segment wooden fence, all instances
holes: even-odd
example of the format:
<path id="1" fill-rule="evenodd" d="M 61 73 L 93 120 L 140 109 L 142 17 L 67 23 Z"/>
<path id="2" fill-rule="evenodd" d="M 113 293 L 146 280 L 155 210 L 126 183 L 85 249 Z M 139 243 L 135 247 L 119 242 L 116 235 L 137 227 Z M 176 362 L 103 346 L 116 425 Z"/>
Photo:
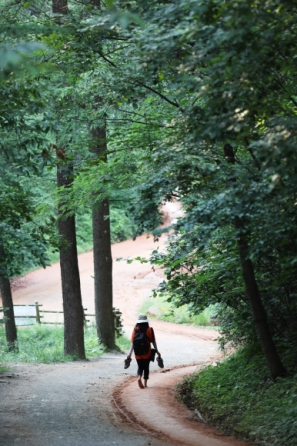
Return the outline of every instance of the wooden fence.
<path id="1" fill-rule="evenodd" d="M 55 321 L 43 321 L 47 314 L 58 315 L 56 316 L 63 314 L 63 311 L 44 310 L 39 307 L 44 306 L 35 301 L 35 304 L 21 305 L 14 305 L 14 314 L 17 327 L 18 326 L 26 326 L 38 324 L 42 324 L 63 325 L 65 322 Z M 122 335 L 123 329 L 123 325 L 122 314 L 119 309 L 113 308 L 114 318 L 114 323 L 117 337 L 118 336 Z M 85 322 L 91 322 L 85 317 L 94 317 L 95 319 L 95 314 L 86 313 L 87 309 L 84 307 L 84 316 Z M 3 307 L 0 307 L 0 312 L 3 312 Z"/>

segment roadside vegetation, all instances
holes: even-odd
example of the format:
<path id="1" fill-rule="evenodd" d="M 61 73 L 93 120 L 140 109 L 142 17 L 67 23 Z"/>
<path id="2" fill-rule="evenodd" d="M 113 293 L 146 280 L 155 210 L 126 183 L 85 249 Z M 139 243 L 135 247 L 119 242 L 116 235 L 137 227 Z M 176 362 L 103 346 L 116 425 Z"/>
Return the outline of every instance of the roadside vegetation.
<path id="1" fill-rule="evenodd" d="M 56 363 L 76 360 L 77 356 L 67 355 L 64 354 L 64 328 L 60 326 L 49 326 L 35 325 L 18 329 L 18 351 L 9 351 L 5 342 L 5 331 L 3 327 L 0 327 L 0 361 L 1 367 L 5 369 L 5 363 L 14 362 L 18 363 L 22 362 L 29 363 Z M 86 358 L 88 359 L 100 357 L 105 352 L 105 348 L 98 340 L 95 325 L 86 325 L 84 330 Z M 116 342 L 117 347 L 125 353 L 128 349 L 131 343 L 125 337 L 119 337 Z"/>
<path id="2" fill-rule="evenodd" d="M 189 377 L 178 386 L 179 397 L 192 409 L 198 411 L 205 422 L 229 434 L 261 446 L 295 446 L 297 435 L 297 373 L 287 378 L 279 378 L 274 382 L 270 379 L 269 371 L 263 357 L 258 349 L 247 347 L 234 354 L 222 362 L 218 362 L 216 366 L 208 366 L 200 372 Z"/>
<path id="3" fill-rule="evenodd" d="M 139 311 L 147 314 L 150 319 L 156 319 L 179 324 L 185 324 L 213 328 L 217 329 L 216 308 L 214 305 L 206 308 L 200 313 L 196 315 L 192 314 L 188 306 L 184 305 L 180 307 L 175 307 L 171 305 L 164 296 L 158 295 L 154 298 L 148 298 L 140 307 Z"/>

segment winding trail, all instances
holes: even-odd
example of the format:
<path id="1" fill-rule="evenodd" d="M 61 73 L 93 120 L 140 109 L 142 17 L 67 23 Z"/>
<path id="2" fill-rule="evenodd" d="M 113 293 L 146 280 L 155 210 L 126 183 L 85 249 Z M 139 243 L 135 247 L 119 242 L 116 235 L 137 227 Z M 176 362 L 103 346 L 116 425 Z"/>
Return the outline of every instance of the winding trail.
<path id="1" fill-rule="evenodd" d="M 129 369 L 123 370 L 124 355 L 115 353 L 106 354 L 96 360 L 52 365 L 12 364 L 11 371 L 0 375 L 0 445 L 7 446 L 17 444 L 28 446 L 86 446 L 101 445 L 138 446 L 175 446 L 232 446 L 245 444 L 222 435 L 199 422 L 197 416 L 174 398 L 174 386 L 184 375 L 193 373 L 198 365 L 213 361 L 218 357 L 216 332 L 192 327 L 153 321 L 159 349 L 165 362 L 165 370 L 158 369 L 156 363 L 152 364 L 148 389 L 140 390 L 136 384 L 136 363 L 134 359 Z M 155 244 L 152 239 L 142 235 L 136 242 L 129 240 L 113 245 L 114 270 L 114 305 L 122 311 L 126 334 L 130 336 L 140 305 L 158 284 L 162 275 L 161 271 L 153 271 L 148 264 L 117 262 L 117 258 L 146 256 L 158 246 L 164 247 L 165 237 Z M 14 291 L 14 304 L 43 303 L 43 309 L 62 310 L 62 295 L 59 263 L 44 270 L 33 271 L 23 278 L 23 287 Z M 89 312 L 94 313 L 93 272 L 93 258 L 91 252 L 79 256 L 83 304 Z M 181 213 L 174 203 L 169 203 L 165 210 L 172 220 Z"/>
<path id="2" fill-rule="evenodd" d="M 184 376 L 195 372 L 197 366 L 188 366 L 173 369 L 164 373 L 154 373 L 150 380 L 150 387 L 144 390 L 140 396 L 140 391 L 132 380 L 121 389 L 115 392 L 118 402 L 118 408 L 124 407 L 123 422 L 129 423 L 139 429 L 143 429 L 148 433 L 154 434 L 168 441 L 170 439 L 172 445 L 197 446 L 242 446 L 247 443 L 237 441 L 231 437 L 225 435 L 200 422 L 196 414 L 188 409 L 179 401 L 175 398 L 174 391 L 176 383 L 182 380 Z"/>

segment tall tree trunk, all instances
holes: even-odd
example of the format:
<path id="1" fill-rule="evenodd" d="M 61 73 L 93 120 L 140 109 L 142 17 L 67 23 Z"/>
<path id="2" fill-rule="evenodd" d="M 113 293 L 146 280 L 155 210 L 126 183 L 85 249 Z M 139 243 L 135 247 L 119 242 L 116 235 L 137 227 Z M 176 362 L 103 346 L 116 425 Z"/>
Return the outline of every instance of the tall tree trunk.
<path id="1" fill-rule="evenodd" d="M 6 319 L 5 322 L 5 327 L 6 339 L 9 351 L 17 351 L 17 333 L 14 314 L 12 295 L 9 277 L 8 277 L 3 274 L 0 277 L 0 292 L 1 290 L 3 308 L 8 309 L 3 312 Z M 5 252 L 2 243 L 0 243 L 0 261 L 4 269 L 6 265 L 5 256 Z"/>
<path id="2" fill-rule="evenodd" d="M 93 239 L 94 261 L 94 275 L 95 297 L 95 312 L 98 338 L 108 349 L 115 349 L 115 333 L 113 307 L 112 272 L 112 258 L 110 240 L 110 232 L 109 203 L 107 199 L 99 205 L 98 209 L 94 208 L 92 213 L 93 221 Z"/>
<path id="3" fill-rule="evenodd" d="M 113 307 L 112 270 L 112 263 L 110 225 L 109 200 L 107 198 L 97 206 L 94 206 L 92 213 L 93 229 L 94 274 L 95 300 L 95 308 L 97 331 L 98 337 L 105 346 L 110 349 L 115 349 L 115 333 Z M 90 150 L 107 163 L 107 154 L 106 131 L 105 127 L 101 128 L 98 127 L 89 131 L 95 143 Z"/>
<path id="4" fill-rule="evenodd" d="M 64 354 L 77 355 L 80 359 L 85 359 L 84 336 L 84 313 L 82 303 L 79 270 L 78 266 L 76 236 L 75 217 L 71 216 L 65 217 L 65 213 L 61 209 L 59 204 L 58 211 L 59 216 L 58 223 L 58 228 L 59 234 L 63 240 L 67 245 L 66 249 L 60 249 L 60 262 L 62 285 L 63 306 L 64 318 Z M 73 167 L 64 163 L 57 166 L 57 179 L 58 187 L 64 186 L 71 187 L 73 180 Z M 53 0 L 52 5 L 52 9 L 53 13 L 68 14 L 68 4 L 67 0 Z M 64 160 L 66 156 L 62 148 L 56 148 L 57 156 Z"/>
<path id="5" fill-rule="evenodd" d="M 238 242 L 238 247 L 242 271 L 246 292 L 250 305 L 255 325 L 259 338 L 263 353 L 265 358 L 272 378 L 275 379 L 286 374 L 286 370 L 278 354 L 268 323 L 266 310 L 263 305 L 260 293 L 254 271 L 253 263 L 249 257 L 249 248 L 244 229 L 244 222 L 242 218 L 237 217 L 235 220 L 235 226 L 239 233 Z M 232 146 L 229 144 L 225 144 L 224 149 L 224 155 L 228 163 L 235 164 L 235 155 Z M 230 182 L 234 184 L 236 183 L 236 177 L 230 177 Z"/>
<path id="6" fill-rule="evenodd" d="M 0 287 L 2 298 L 2 303 L 4 308 L 8 308 L 3 313 L 5 317 L 5 327 L 6 339 L 9 351 L 14 351 L 18 350 L 17 345 L 17 333 L 14 315 L 13 303 L 10 282 L 9 278 L 4 277 L 0 277 Z"/>
<path id="7" fill-rule="evenodd" d="M 103 202 L 93 208 L 92 213 L 93 239 L 94 272 L 95 309 L 97 332 L 98 338 L 108 349 L 115 349 L 115 332 L 113 308 L 112 266 L 111 242 L 110 229 L 110 219 L 109 200 L 105 199 Z M 107 150 L 106 125 L 99 127 L 90 130 L 90 133 L 95 142 L 90 150 L 107 163 Z M 89 4 L 101 10 L 101 0 L 90 0 Z M 99 103 L 102 100 L 97 98 Z"/>
<path id="8" fill-rule="evenodd" d="M 61 209 L 61 205 L 59 205 L 58 214 L 59 214 L 58 225 L 59 234 L 67 244 L 66 248 L 60 250 L 60 261 L 62 284 L 63 305 L 64 317 L 64 350 L 65 354 L 77 355 L 80 358 L 85 359 L 84 338 L 84 315 L 82 303 L 77 253 L 75 221 L 75 216 L 69 216 L 65 217 L 65 213 Z M 73 169 L 65 165 L 59 165 L 57 172 L 58 187 L 64 186 L 71 187 L 73 174 Z"/>
<path id="9" fill-rule="evenodd" d="M 250 303 L 255 324 L 259 337 L 262 349 L 271 374 L 271 378 L 275 379 L 279 376 L 286 376 L 286 370 L 280 359 L 276 349 L 276 347 L 272 337 L 267 319 L 266 311 L 263 305 L 256 279 L 253 265 L 251 259 L 248 258 L 248 245 L 243 235 L 240 235 L 238 241 L 238 247 L 242 271 L 243 279 L 244 280 L 246 293 Z M 238 221 L 237 225 L 238 229 L 240 224 Z"/>

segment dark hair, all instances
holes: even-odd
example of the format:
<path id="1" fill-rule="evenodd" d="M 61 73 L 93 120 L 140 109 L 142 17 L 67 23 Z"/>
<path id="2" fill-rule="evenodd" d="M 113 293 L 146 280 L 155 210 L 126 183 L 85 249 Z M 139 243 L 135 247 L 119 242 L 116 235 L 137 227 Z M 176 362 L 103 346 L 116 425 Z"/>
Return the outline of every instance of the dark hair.
<path id="1" fill-rule="evenodd" d="M 142 323 L 138 323 L 136 324 L 136 328 L 138 328 L 140 332 L 144 332 L 145 333 L 149 326 L 148 322 L 144 322 Z"/>

